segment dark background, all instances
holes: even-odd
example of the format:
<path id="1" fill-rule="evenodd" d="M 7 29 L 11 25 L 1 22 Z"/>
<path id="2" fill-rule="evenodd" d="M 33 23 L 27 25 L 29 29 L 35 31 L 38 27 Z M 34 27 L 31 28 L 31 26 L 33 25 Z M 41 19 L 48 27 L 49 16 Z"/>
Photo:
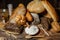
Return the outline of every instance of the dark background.
<path id="1" fill-rule="evenodd" d="M 19 3 L 23 3 L 25 6 L 26 7 L 29 2 L 33 0 L 0 0 L 0 9 L 6 8 L 7 10 L 7 5 L 9 4 L 13 4 L 13 8 L 15 9 L 18 5 Z M 60 0 L 48 0 L 51 4 L 56 10 L 59 16 L 60 16 Z"/>
<path id="2" fill-rule="evenodd" d="M 11 4 L 9 3 L 13 4 L 14 8 L 16 8 L 19 3 L 23 3 L 25 6 L 31 1 L 33 0 L 0 0 L 0 8 L 7 8 L 7 4 Z M 60 0 L 48 0 L 55 8 L 60 7 Z"/>
<path id="3" fill-rule="evenodd" d="M 17 7 L 19 3 L 23 3 L 25 6 L 32 0 L 0 0 L 0 8 L 7 8 L 7 4 L 13 4 L 13 8 L 16 8 Z"/>

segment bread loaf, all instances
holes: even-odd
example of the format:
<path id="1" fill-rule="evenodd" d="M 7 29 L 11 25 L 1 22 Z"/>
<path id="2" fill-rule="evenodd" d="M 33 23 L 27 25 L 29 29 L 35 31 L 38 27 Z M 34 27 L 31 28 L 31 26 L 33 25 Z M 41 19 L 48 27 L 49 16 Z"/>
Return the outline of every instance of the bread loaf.
<path id="1" fill-rule="evenodd" d="M 27 6 L 27 8 L 30 12 L 39 13 L 43 12 L 45 9 L 40 0 L 33 0 L 35 1 L 31 1 Z"/>

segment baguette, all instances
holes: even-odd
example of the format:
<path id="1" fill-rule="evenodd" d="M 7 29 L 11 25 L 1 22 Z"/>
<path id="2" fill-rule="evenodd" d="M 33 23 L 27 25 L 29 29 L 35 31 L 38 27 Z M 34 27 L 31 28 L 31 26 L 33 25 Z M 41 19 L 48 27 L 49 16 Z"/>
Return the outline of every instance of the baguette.
<path id="1" fill-rule="evenodd" d="M 55 10 L 52 6 L 48 1 L 42 1 L 42 4 L 47 11 L 54 21 L 58 21 L 59 19 L 57 14 Z"/>
<path id="2" fill-rule="evenodd" d="M 59 26 L 58 22 L 52 22 L 51 24 L 52 28 L 54 31 L 55 32 L 59 32 L 60 30 L 60 24 Z"/>

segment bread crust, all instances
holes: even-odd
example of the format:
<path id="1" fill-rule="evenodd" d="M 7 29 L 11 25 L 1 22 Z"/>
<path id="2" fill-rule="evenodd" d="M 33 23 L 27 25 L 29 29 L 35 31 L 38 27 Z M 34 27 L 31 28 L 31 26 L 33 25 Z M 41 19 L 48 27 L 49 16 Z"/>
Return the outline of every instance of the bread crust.
<path id="1" fill-rule="evenodd" d="M 55 10 L 52 6 L 48 1 L 42 1 L 42 4 L 47 11 L 54 21 L 58 21 L 59 19 L 59 18 Z"/>
<path id="2" fill-rule="evenodd" d="M 33 20 L 32 15 L 28 12 L 27 11 L 26 16 L 27 21 L 28 21 L 32 22 Z"/>

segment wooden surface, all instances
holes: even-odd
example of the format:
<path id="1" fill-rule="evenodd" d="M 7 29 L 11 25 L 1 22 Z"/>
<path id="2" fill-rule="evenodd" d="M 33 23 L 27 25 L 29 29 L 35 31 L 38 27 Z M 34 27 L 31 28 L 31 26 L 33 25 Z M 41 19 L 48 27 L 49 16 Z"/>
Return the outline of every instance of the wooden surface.
<path id="1" fill-rule="evenodd" d="M 37 38 L 35 37 L 36 38 L 31 38 L 29 39 L 25 38 L 26 35 L 24 31 L 22 34 L 13 34 L 15 35 L 11 34 L 7 35 L 9 34 L 4 32 L 5 31 L 0 30 L 0 39 L 3 38 L 5 38 L 5 40 L 60 40 L 60 33 L 56 33 L 49 36 L 50 37 L 46 36 L 42 38 Z M 35 36 L 42 36 L 44 34 L 42 33 L 39 34 Z"/>

